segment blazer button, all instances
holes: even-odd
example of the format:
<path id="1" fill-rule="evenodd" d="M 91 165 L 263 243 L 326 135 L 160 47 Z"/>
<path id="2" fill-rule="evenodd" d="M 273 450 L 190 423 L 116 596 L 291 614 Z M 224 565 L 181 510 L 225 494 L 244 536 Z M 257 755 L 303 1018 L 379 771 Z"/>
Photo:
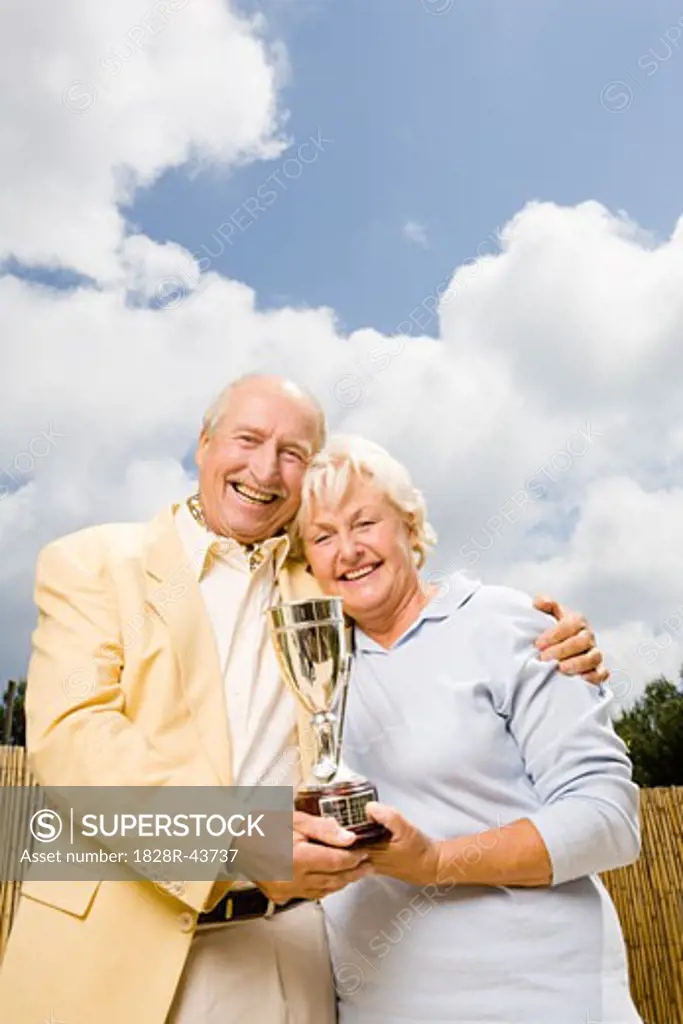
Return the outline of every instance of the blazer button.
<path id="1" fill-rule="evenodd" d="M 193 929 L 195 922 L 194 916 L 188 912 L 180 913 L 178 920 L 180 927 L 183 932 L 188 932 Z"/>

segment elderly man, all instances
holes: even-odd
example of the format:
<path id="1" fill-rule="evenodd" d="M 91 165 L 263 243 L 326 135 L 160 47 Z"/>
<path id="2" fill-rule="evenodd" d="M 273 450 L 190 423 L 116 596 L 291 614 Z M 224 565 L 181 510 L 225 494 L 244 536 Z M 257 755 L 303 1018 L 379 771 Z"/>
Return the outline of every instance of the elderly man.
<path id="1" fill-rule="evenodd" d="M 27 695 L 28 750 L 35 775 L 44 785 L 297 785 L 311 749 L 308 725 L 284 687 L 264 627 L 264 611 L 274 600 L 307 596 L 318 591 L 304 565 L 290 557 L 288 526 L 297 512 L 306 464 L 324 440 L 324 415 L 316 401 L 292 383 L 273 376 L 249 376 L 228 386 L 205 416 L 196 454 L 199 494 L 163 511 L 150 524 L 111 524 L 87 529 L 46 546 L 38 562 L 36 596 L 40 617 L 34 636 Z M 336 1010 L 319 899 L 365 874 L 364 853 L 342 848 L 352 840 L 335 823 L 296 815 L 293 879 L 229 889 L 230 882 L 190 882 L 179 891 L 146 882 L 26 882 L 0 977 L 0 1006 L 11 1023 L 119 1024 L 332 1024 Z M 598 682 L 606 675 L 586 622 L 548 602 L 560 623 L 546 638 L 547 656 L 563 659 L 565 670 Z"/>

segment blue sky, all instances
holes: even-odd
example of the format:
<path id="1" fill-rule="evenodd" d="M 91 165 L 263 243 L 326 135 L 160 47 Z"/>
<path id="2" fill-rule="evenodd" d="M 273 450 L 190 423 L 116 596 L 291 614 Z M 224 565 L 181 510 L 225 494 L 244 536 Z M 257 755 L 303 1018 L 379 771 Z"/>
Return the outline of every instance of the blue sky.
<path id="1" fill-rule="evenodd" d="M 247 226 L 214 262 L 216 269 L 256 287 L 261 305 L 331 305 L 345 330 L 370 325 L 389 332 L 423 296 L 530 199 L 549 199 L 565 205 L 596 198 L 614 211 L 623 210 L 648 230 L 667 236 L 681 212 L 682 135 L 678 129 L 683 68 L 678 32 L 683 43 L 683 6 L 675 2 L 622 0 L 456 0 L 445 15 L 428 14 L 420 0 L 275 0 L 264 5 L 242 3 L 242 10 L 258 6 L 268 14 L 271 34 L 287 43 L 292 76 L 281 97 L 291 116 L 286 129 L 298 143 L 319 130 L 334 143 L 261 217 L 241 219 Z M 154 239 L 174 239 L 193 251 L 210 242 L 212 233 L 283 162 L 279 159 L 224 173 L 209 169 L 189 179 L 184 171 L 173 171 L 136 199 L 130 219 Z M 424 225 L 428 248 L 410 241 L 401 230 L 408 220 Z"/>

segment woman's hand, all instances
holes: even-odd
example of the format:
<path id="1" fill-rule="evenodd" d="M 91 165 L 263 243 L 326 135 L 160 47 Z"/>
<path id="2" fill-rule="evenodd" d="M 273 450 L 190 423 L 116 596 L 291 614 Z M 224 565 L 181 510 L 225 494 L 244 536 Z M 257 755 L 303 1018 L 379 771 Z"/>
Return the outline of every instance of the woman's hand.
<path id="1" fill-rule="evenodd" d="M 391 807 L 369 802 L 366 806 L 368 817 L 386 826 L 392 833 L 392 838 L 385 844 L 365 847 L 371 874 L 387 875 L 418 886 L 435 885 L 451 887 L 456 884 L 519 887 L 542 887 L 552 884 L 553 870 L 549 854 L 537 827 L 527 819 L 521 819 L 497 828 L 441 841 L 431 840 Z"/>
<path id="2" fill-rule="evenodd" d="M 427 837 L 392 807 L 378 803 L 372 802 L 366 805 L 366 812 L 369 818 L 385 826 L 392 834 L 391 839 L 381 844 L 365 847 L 373 873 L 385 875 L 419 886 L 434 883 L 437 879 L 440 843 Z"/>

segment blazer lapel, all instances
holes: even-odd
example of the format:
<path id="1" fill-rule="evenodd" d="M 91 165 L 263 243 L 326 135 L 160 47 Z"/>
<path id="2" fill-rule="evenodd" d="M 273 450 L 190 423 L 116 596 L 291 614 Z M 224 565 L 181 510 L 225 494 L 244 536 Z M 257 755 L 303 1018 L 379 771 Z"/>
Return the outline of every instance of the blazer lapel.
<path id="1" fill-rule="evenodd" d="M 196 567 L 187 555 L 173 520 L 174 508 L 168 508 L 152 521 L 144 561 L 149 586 L 147 600 L 168 628 L 177 657 L 184 690 L 202 745 L 222 785 L 233 785 L 229 730 L 220 662 L 214 634 L 198 584 Z"/>

